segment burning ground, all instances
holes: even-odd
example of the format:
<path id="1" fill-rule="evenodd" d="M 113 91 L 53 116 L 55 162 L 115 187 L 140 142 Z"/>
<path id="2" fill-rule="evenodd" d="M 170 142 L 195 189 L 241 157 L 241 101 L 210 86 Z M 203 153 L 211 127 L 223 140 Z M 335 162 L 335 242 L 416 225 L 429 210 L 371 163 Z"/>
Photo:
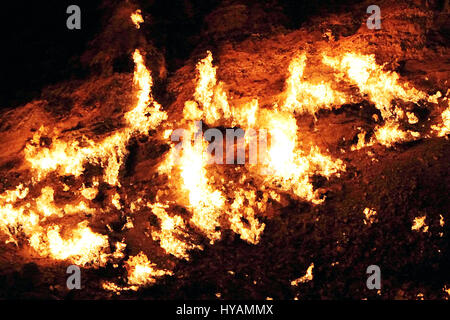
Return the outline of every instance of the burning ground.
<path id="1" fill-rule="evenodd" d="M 1 114 L 0 159 L 0 258 L 2 297 L 37 298 L 260 299 L 374 299 L 448 299 L 449 293 L 448 203 L 450 110 L 448 97 L 449 53 L 445 36 L 446 7 L 438 3 L 382 2 L 382 30 L 368 30 L 365 24 L 365 3 L 353 5 L 352 10 L 316 15 L 294 30 L 278 25 L 275 13 L 252 2 L 221 2 L 205 16 L 204 38 L 178 68 L 168 74 L 164 56 L 147 36 L 146 28 L 151 28 L 151 13 L 126 4 L 112 11 L 108 27 L 95 38 L 81 59 L 101 73 L 84 80 L 64 82 L 44 88 L 40 98 Z M 258 164 L 209 164 L 207 155 L 208 141 L 192 144 L 189 136 L 180 153 L 170 136 L 180 127 L 194 136 L 194 121 L 202 121 L 205 128 L 254 130 L 257 136 L 247 135 L 242 143 L 249 149 L 267 129 L 269 146 L 258 154 Z M 73 263 L 82 267 L 83 290 L 66 290 L 66 268 Z M 366 289 L 366 267 L 375 264 L 382 269 L 382 290 L 373 291 Z M 134 73 L 114 72 L 114 58 L 125 59 L 133 63 Z M 124 35 L 118 44 L 109 41 L 118 34 Z"/>

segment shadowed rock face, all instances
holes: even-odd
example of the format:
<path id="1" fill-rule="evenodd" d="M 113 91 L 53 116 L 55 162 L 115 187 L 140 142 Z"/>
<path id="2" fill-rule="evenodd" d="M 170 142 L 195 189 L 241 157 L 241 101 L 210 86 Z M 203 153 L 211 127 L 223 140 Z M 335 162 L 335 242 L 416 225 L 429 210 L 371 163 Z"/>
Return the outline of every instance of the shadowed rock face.
<path id="1" fill-rule="evenodd" d="M 50 148 L 57 138 L 65 141 L 90 139 L 97 144 L 125 128 L 124 114 L 136 104 L 136 86 L 133 82 L 133 51 L 139 47 L 153 78 L 153 96 L 168 116 L 168 120 L 147 134 L 132 136 L 126 144 L 126 155 L 119 171 L 120 186 L 99 182 L 97 195 L 88 202 L 94 211 L 83 211 L 44 222 L 73 228 L 80 220 L 87 220 L 91 229 L 98 234 L 107 235 L 110 247 L 122 239 L 127 245 L 124 257 L 101 266 L 87 266 L 83 271 L 84 290 L 69 292 L 65 285 L 66 269 L 70 262 L 38 257 L 22 234 L 17 243 L 4 244 L 4 234 L 0 232 L 0 297 L 25 298 L 93 298 L 216 299 L 218 292 L 223 299 L 333 299 L 348 298 L 415 299 L 422 294 L 429 299 L 447 298 L 449 257 L 449 147 L 448 136 L 431 135 L 430 126 L 439 122 L 448 102 L 442 96 L 437 103 L 394 101 L 400 108 L 417 115 L 418 123 L 413 125 L 404 120 L 400 123 L 403 129 L 420 132 L 420 139 L 388 147 L 376 143 L 368 149 L 350 151 L 363 128 L 369 140 L 374 134 L 380 112 L 367 94 L 359 94 L 357 85 L 335 80 L 335 71 L 322 63 L 322 53 L 355 52 L 375 54 L 377 63 L 398 74 L 401 80 L 430 95 L 438 91 L 446 95 L 450 70 L 446 33 L 444 1 L 381 1 L 382 30 L 368 30 L 365 25 L 367 1 L 213 1 L 138 1 L 134 4 L 105 0 L 101 5 L 79 4 L 86 16 L 81 33 L 77 35 L 54 26 L 65 25 L 65 2 L 32 9 L 45 14 L 47 24 L 32 14 L 32 25 L 41 23 L 45 29 L 22 27 L 9 41 L 18 50 L 12 50 L 6 69 L 15 74 L 4 89 L 2 106 L 9 109 L 0 112 L 0 195 L 31 179 L 32 171 L 24 156 L 25 148 L 41 127 L 59 130 L 56 138 L 49 129 L 36 143 L 42 148 Z M 327 200 L 318 206 L 287 193 L 282 194 L 279 201 L 268 199 L 268 209 L 257 218 L 266 225 L 258 245 L 248 243 L 221 221 L 222 238 L 214 244 L 194 225 L 188 225 L 184 231 L 195 246 L 201 246 L 203 250 L 192 249 L 189 261 L 167 254 L 152 232 L 161 230 L 161 219 L 147 209 L 131 210 L 139 198 L 152 204 L 170 189 L 170 179 L 156 170 L 170 148 L 168 141 L 161 138 L 163 129 L 182 123 L 184 103 L 193 99 L 197 77 L 196 65 L 208 50 L 212 51 L 213 63 L 231 105 L 241 106 L 256 98 L 262 108 L 273 110 L 275 103 L 282 105 L 291 61 L 300 52 L 305 53 L 307 64 L 302 77 L 315 84 L 332 79 L 340 91 L 356 96 L 355 100 L 315 114 L 296 115 L 297 137 L 304 145 L 311 144 L 346 163 L 346 170 L 341 176 L 327 179 L 319 175 L 311 177 L 312 184 Z M 105 164 L 88 163 L 80 176 L 51 174 L 31 187 L 29 196 L 34 202 L 47 184 L 54 187 L 54 203 L 62 208 L 82 199 L 77 190 L 94 185 L 95 177 L 101 176 Z M 128 268 L 125 261 L 142 251 L 160 268 L 173 271 L 174 275 L 160 278 L 153 284 L 136 291 L 123 291 L 121 297 L 101 287 L 104 280 L 124 285 Z M 380 265 L 383 277 L 382 290 L 379 294 L 366 288 L 366 267 L 373 264 Z M 183 204 L 178 203 L 168 211 L 188 222 L 194 214 Z M 238 173 L 233 166 L 216 167 L 216 175 L 236 182 Z M 138 31 L 130 22 L 129 14 L 141 8 L 145 22 Z M 292 280 L 301 278 L 313 262 L 313 279 L 293 286 Z M 412 230 L 415 218 L 424 217 L 428 229 Z M 376 215 L 369 221 L 365 213 L 368 208 L 376 210 Z M 62 11 L 64 17 L 55 22 L 48 18 Z M 248 184 L 257 189 L 260 183 L 256 179 Z M 120 200 L 114 206 L 111 201 L 117 194 Z"/>

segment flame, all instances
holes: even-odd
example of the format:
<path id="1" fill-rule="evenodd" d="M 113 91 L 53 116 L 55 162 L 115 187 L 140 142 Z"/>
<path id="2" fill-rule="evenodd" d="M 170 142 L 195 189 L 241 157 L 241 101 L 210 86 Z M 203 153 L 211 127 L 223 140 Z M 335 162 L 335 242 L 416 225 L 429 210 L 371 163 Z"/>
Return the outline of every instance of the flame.
<path id="1" fill-rule="evenodd" d="M 316 146 L 311 147 L 308 152 L 303 151 L 297 139 L 297 129 L 296 121 L 292 113 L 281 110 L 260 109 L 257 98 L 243 105 L 230 106 L 223 90 L 224 85 L 216 79 L 217 68 L 212 65 L 212 54 L 208 51 L 207 56 L 197 64 L 198 77 L 194 97 L 195 101 L 186 101 L 183 113 L 185 121 L 204 120 L 206 124 L 228 123 L 233 125 L 237 124 L 245 128 L 267 128 L 271 136 L 272 143 L 266 154 L 260 155 L 263 168 L 256 166 L 250 170 L 252 175 L 262 176 L 264 184 L 284 192 L 289 192 L 301 198 L 318 204 L 324 201 L 311 184 L 311 178 L 315 173 L 329 177 L 346 169 L 342 161 L 323 155 Z M 196 135 L 196 128 L 188 122 L 188 135 L 184 139 L 181 153 L 177 152 L 173 144 L 165 159 L 159 166 L 158 171 L 167 175 L 171 181 L 180 180 L 180 184 L 174 183 L 173 187 L 187 194 L 187 207 L 192 213 L 191 224 L 198 228 L 213 242 L 220 238 L 221 217 L 227 217 L 231 229 L 241 236 L 243 240 L 254 244 L 258 243 L 265 226 L 259 222 L 257 215 L 267 210 L 265 204 L 269 198 L 279 200 L 279 194 L 272 190 L 262 192 L 262 199 L 256 199 L 256 191 L 238 187 L 231 194 L 233 201 L 227 201 L 227 195 L 220 187 L 221 183 L 214 176 L 209 174 L 208 159 L 206 155 L 207 144 L 201 137 L 192 142 L 188 137 Z M 250 144 L 250 135 L 245 135 L 246 144 Z M 242 176 L 241 183 L 245 182 L 246 177 Z"/>
<path id="2" fill-rule="evenodd" d="M 407 134 L 406 132 L 399 129 L 399 125 L 392 122 L 387 122 L 384 126 L 380 127 L 375 130 L 375 136 L 377 141 L 381 144 L 389 147 L 398 142 L 407 141 Z"/>
<path id="3" fill-rule="evenodd" d="M 92 154 L 92 149 L 88 147 L 80 147 L 80 143 L 78 141 L 66 142 L 52 139 L 51 147 L 47 148 L 41 148 L 40 141 L 45 130 L 42 126 L 39 131 L 34 135 L 32 141 L 25 147 L 25 158 L 35 172 L 35 177 L 37 181 L 43 179 L 49 172 L 59 170 L 60 175 L 72 175 L 76 177 L 80 176 L 82 174 L 84 161 Z"/>
<path id="4" fill-rule="evenodd" d="M 221 209 L 224 207 L 225 199 L 221 192 L 213 187 L 207 176 L 206 163 L 207 165 L 206 150 L 206 144 L 204 140 L 193 142 L 193 144 L 185 142 L 180 161 L 180 166 L 183 189 L 188 193 L 189 205 L 193 212 L 191 222 L 207 234 L 211 241 L 219 239 L 221 233 L 215 229 L 219 226 L 218 218 L 221 213 Z"/>
<path id="5" fill-rule="evenodd" d="M 263 198 L 259 201 L 257 200 L 255 190 L 250 190 L 238 189 L 234 194 L 234 200 L 230 207 L 229 217 L 230 227 L 234 232 L 240 235 L 241 239 L 250 243 L 254 244 L 258 243 L 265 227 L 265 223 L 260 223 L 256 217 L 256 213 L 265 211 L 265 206 L 269 197 L 268 193 L 264 193 Z"/>
<path id="6" fill-rule="evenodd" d="M 308 268 L 305 275 L 295 280 L 291 281 L 291 285 L 294 286 L 298 286 L 299 283 L 304 283 L 313 280 L 313 276 L 312 272 L 314 268 L 314 263 L 312 263 Z"/>
<path id="7" fill-rule="evenodd" d="M 51 225 L 46 232 L 38 233 L 33 234 L 30 240 L 30 245 L 41 255 L 50 257 L 57 260 L 69 260 L 73 263 L 83 266 L 87 264 L 95 264 L 102 267 L 107 261 L 109 256 L 109 245 L 107 236 L 94 233 L 88 226 L 88 221 L 82 221 L 76 228 L 71 231 L 69 239 L 64 239 L 61 235 L 60 225 Z"/>
<path id="8" fill-rule="evenodd" d="M 136 11 L 132 13 L 130 17 L 133 23 L 137 29 L 140 29 L 140 24 L 144 22 L 144 20 L 142 16 L 141 11 L 142 10 L 138 9 Z"/>
<path id="9" fill-rule="evenodd" d="M 128 274 L 128 282 L 132 287 L 135 291 L 140 286 L 150 285 L 156 282 L 155 278 L 174 274 L 170 271 L 166 270 L 158 269 L 155 264 L 150 262 L 147 256 L 142 252 L 135 256 L 131 256 L 125 263 Z"/>
<path id="10" fill-rule="evenodd" d="M 376 126 L 374 129 L 374 134 L 369 141 L 366 141 L 366 131 L 361 131 L 357 136 L 358 140 L 356 145 L 351 146 L 351 151 L 359 150 L 366 147 L 372 146 L 377 143 L 387 147 L 391 147 L 398 143 L 410 141 L 420 137 L 420 134 L 412 131 L 405 131 L 400 129 L 400 125 L 393 120 L 389 120 L 382 126 Z"/>
<path id="11" fill-rule="evenodd" d="M 315 114 L 321 108 L 331 109 L 332 106 L 344 104 L 347 100 L 346 95 L 340 92 L 333 90 L 330 84 L 323 81 L 317 84 L 312 84 L 306 81 L 302 80 L 306 63 L 306 54 L 302 53 L 293 58 L 289 66 L 289 76 L 286 82 L 287 84 L 285 95 L 287 96 L 281 110 L 292 112 Z"/>
<path id="12" fill-rule="evenodd" d="M 217 67 L 212 67 L 212 53 L 207 50 L 207 56 L 197 64 L 198 80 L 194 96 L 195 99 L 202 108 L 202 110 L 196 111 L 196 115 L 199 116 L 204 117 L 206 123 L 212 125 L 217 124 L 218 121 L 222 119 L 228 119 L 231 115 L 230 107 L 228 103 L 227 96 L 223 88 L 223 82 L 217 82 L 216 75 Z M 193 108 L 192 103 L 191 104 L 191 108 Z"/>
<path id="13" fill-rule="evenodd" d="M 435 131 L 436 131 L 438 137 L 442 137 L 450 133 L 450 107 L 446 107 L 448 108 L 444 110 L 441 115 L 442 120 L 442 124 L 438 125 L 434 125 L 430 127 Z"/>
<path id="14" fill-rule="evenodd" d="M 78 177 L 83 173 L 85 163 L 90 162 L 96 164 L 101 164 L 104 168 L 104 180 L 111 185 L 119 185 L 118 176 L 123 159 L 127 153 L 126 148 L 126 143 L 129 138 L 128 132 L 118 132 L 98 143 L 85 137 L 83 143 L 86 146 L 81 146 L 79 141 L 66 142 L 53 138 L 51 146 L 47 148 L 41 148 L 37 142 L 41 139 L 43 129 L 36 133 L 32 141 L 25 147 L 25 158 L 34 172 L 34 177 L 36 181 L 40 181 L 46 177 L 51 171 L 56 171 L 61 175 L 71 175 Z"/>
<path id="15" fill-rule="evenodd" d="M 60 234 L 60 227 L 57 225 L 41 226 L 40 222 L 54 215 L 62 216 L 65 211 L 69 213 L 75 209 L 70 210 L 71 206 L 66 206 L 63 211 L 54 204 L 54 190 L 50 187 L 44 187 L 40 196 L 35 201 L 35 211 L 31 207 L 30 203 L 15 208 L 13 203 L 19 200 L 25 199 L 28 194 L 28 190 L 23 188 L 23 186 L 19 186 L 15 191 L 10 191 L 1 197 L 0 210 L 0 219 L 2 228 L 11 238 L 6 242 L 13 242 L 18 244 L 14 237 L 20 232 L 28 237 L 30 246 L 36 250 L 41 256 L 48 256 L 57 260 L 64 260 L 68 259 L 75 263 L 82 265 L 89 263 L 96 263 L 100 265 L 105 264 L 107 257 L 108 237 L 94 233 L 87 226 L 87 221 L 79 223 L 77 228 L 71 231 L 71 238 L 64 240 Z M 87 212 L 86 207 L 78 207 L 77 209 Z"/>
<path id="16" fill-rule="evenodd" d="M 307 55 L 299 52 L 290 63 L 284 91 L 279 99 L 270 106 L 259 102 L 258 97 L 236 104 L 229 101 L 225 83 L 217 79 L 217 66 L 213 66 L 213 57 L 210 51 L 196 64 L 197 82 L 192 99 L 185 102 L 180 125 L 185 127 L 189 136 L 183 139 L 181 150 L 170 141 L 171 148 L 156 166 L 159 174 L 167 175 L 167 185 L 157 193 L 155 203 L 148 203 L 142 195 L 136 200 L 131 201 L 121 188 L 121 171 L 128 153 L 127 147 L 132 138 L 148 134 L 169 118 L 152 94 L 153 79 L 140 51 L 136 49 L 132 55 L 135 66 L 133 78 L 136 97 L 132 107 L 124 111 L 123 121 L 114 132 L 93 138 L 84 136 L 75 139 L 57 127 L 52 130 L 41 126 L 24 148 L 25 167 L 30 170 L 31 180 L 26 186 L 22 184 L 0 195 L 0 229 L 9 238 L 5 241 L 19 245 L 19 239 L 25 238 L 38 255 L 88 266 L 98 267 L 113 261 L 116 268 L 122 260 L 127 271 L 128 286 L 122 286 L 109 282 L 102 283 L 104 288 L 113 291 L 136 290 L 141 286 L 154 284 L 158 278 L 174 273 L 170 270 L 160 269 L 142 252 L 124 262 L 126 242 L 114 242 L 106 235 L 93 231 L 86 220 L 62 227 L 57 219 L 70 215 L 73 220 L 85 215 L 103 214 L 118 210 L 126 222 L 122 230 L 134 228 L 133 218 L 126 214 L 145 209 L 155 216 L 160 224 L 151 227 L 151 237 L 171 258 L 189 260 L 190 251 L 204 249 L 192 240 L 189 232 L 193 229 L 207 238 L 213 243 L 221 238 L 223 228 L 227 227 L 251 244 L 258 244 L 265 228 L 259 217 L 270 208 L 270 202 L 281 202 L 283 194 L 319 205 L 325 201 L 321 191 L 316 189 L 312 181 L 317 174 L 326 178 L 337 177 L 347 169 L 344 162 L 329 155 L 312 143 L 308 145 L 299 139 L 298 114 L 315 114 L 321 109 L 331 109 L 353 101 L 353 96 L 334 89 L 335 80 L 311 81 L 305 75 Z M 387 147 L 416 138 L 418 133 L 403 130 L 398 119 L 407 117 L 409 124 L 417 124 L 419 120 L 413 113 L 404 111 L 391 103 L 395 99 L 417 103 L 420 99 L 437 104 L 441 93 L 429 96 L 401 81 L 397 73 L 384 70 L 384 66 L 376 64 L 375 56 L 355 53 L 345 53 L 335 57 L 323 56 L 322 62 L 337 72 L 336 79 L 358 86 L 360 96 L 366 95 L 381 112 L 384 124 L 375 126 L 371 141 L 366 141 L 366 130 L 358 133 L 358 143 L 350 149 L 355 150 L 378 143 Z M 260 150 L 258 164 L 231 167 L 221 170 L 210 164 L 207 154 L 208 144 L 192 122 L 203 120 L 207 125 L 236 126 L 246 130 L 245 143 L 247 148 L 252 142 L 248 129 L 267 130 L 270 141 L 268 148 Z M 450 126 L 450 108 L 442 112 L 442 124 L 431 127 L 441 136 L 448 134 Z M 314 264 L 310 264 L 305 275 L 291 282 L 293 286 L 312 280 Z M 55 176 L 80 178 L 75 185 L 60 182 L 49 184 Z M 90 178 L 86 177 L 87 163 L 102 168 L 102 173 Z M 376 210 L 368 208 L 364 210 L 365 224 L 375 221 Z M 426 230 L 425 217 L 415 218 L 412 230 Z M 138 30 L 143 20 L 141 11 L 137 10 L 130 17 Z M 174 213 L 173 205 L 190 210 L 189 218 Z M 166 128 L 158 137 L 167 141 L 175 130 Z M 69 201 L 61 196 L 61 190 L 79 198 Z M 106 200 L 101 207 L 95 201 L 103 195 L 106 186 Z M 110 233 L 114 230 L 107 224 Z"/>
<path id="17" fill-rule="evenodd" d="M 365 208 L 363 214 L 364 212 L 365 217 L 364 222 L 364 224 L 372 224 L 374 222 L 376 218 L 375 217 L 377 213 L 375 209 Z"/>
<path id="18" fill-rule="evenodd" d="M 249 103 L 243 106 L 230 106 L 223 82 L 217 80 L 217 67 L 212 65 L 213 58 L 211 52 L 207 50 L 207 56 L 198 62 L 196 69 L 198 74 L 197 79 L 197 84 L 194 95 L 195 101 L 186 101 L 183 113 L 185 120 L 198 120 L 203 119 L 207 125 L 213 125 L 228 124 L 234 126 L 238 125 L 242 126 L 251 127 L 256 123 L 256 114 L 259 108 L 257 99 L 254 99 Z"/>
<path id="19" fill-rule="evenodd" d="M 181 150 L 177 151 L 174 145 L 163 162 L 159 166 L 158 171 L 169 175 L 170 179 L 180 179 L 180 184 L 175 183 L 174 188 L 186 195 L 187 201 L 181 200 L 191 210 L 193 214 L 190 222 L 206 234 L 212 242 L 220 238 L 221 232 L 215 230 L 219 225 L 218 219 L 222 212 L 225 202 L 224 195 L 213 187 L 213 182 L 208 177 L 208 172 L 206 168 L 208 161 L 206 154 L 206 141 L 201 137 L 193 141 L 183 141 Z M 195 126 L 191 124 L 187 132 L 193 135 L 197 131 Z M 178 174 L 174 177 L 172 170 L 176 166 Z"/>
<path id="20" fill-rule="evenodd" d="M 84 198 L 85 198 L 88 200 L 94 200 L 98 194 L 98 189 L 97 187 L 99 183 L 97 180 L 93 183 L 95 184 L 91 187 L 85 187 L 84 183 L 83 186 L 80 190 L 80 192 Z"/>
<path id="21" fill-rule="evenodd" d="M 285 191 L 289 191 L 301 198 L 316 204 L 322 203 L 323 201 L 317 191 L 315 191 L 310 179 L 313 175 L 318 174 L 328 178 L 333 175 L 345 170 L 345 164 L 340 160 L 334 160 L 330 157 L 322 154 L 317 147 L 313 146 L 308 152 L 303 151 L 298 144 L 297 137 L 297 126 L 295 118 L 290 113 L 280 112 L 270 112 L 267 114 L 268 120 L 268 128 L 271 138 L 271 144 L 268 150 L 268 174 L 264 181 L 270 185 L 279 185 L 281 190 Z"/>
<path id="22" fill-rule="evenodd" d="M 127 154 L 127 143 L 134 134 L 147 134 L 148 130 L 156 128 L 167 116 L 165 112 L 160 110 L 160 106 L 153 98 L 151 94 L 152 78 L 144 63 L 142 55 L 137 49 L 133 55 L 136 66 L 134 77 L 134 82 L 137 88 L 137 105 L 125 114 L 126 127 L 115 132 L 99 141 L 95 141 L 84 136 L 79 140 L 72 140 L 62 137 L 58 128 L 51 131 L 43 127 L 38 130 L 24 149 L 25 160 L 32 172 L 32 183 L 43 181 L 52 171 L 61 175 L 79 177 L 84 173 L 86 163 L 99 164 L 103 169 L 103 181 L 114 186 L 120 186 L 119 177 L 120 169 Z M 0 227 L 10 238 L 6 241 L 18 244 L 17 235 L 24 234 L 29 240 L 29 244 L 39 255 L 59 260 L 68 260 L 81 265 L 91 264 L 102 267 L 110 257 L 108 236 L 93 232 L 88 226 L 88 221 L 81 221 L 75 228 L 66 227 L 63 233 L 59 224 L 43 223 L 50 219 L 76 213 L 93 214 L 99 210 L 90 207 L 84 200 L 62 206 L 55 204 L 55 188 L 45 185 L 41 190 L 41 195 L 33 201 L 26 200 L 30 189 L 20 185 L 15 190 L 6 192 L 0 196 Z M 91 187 L 86 188 L 84 184 L 78 192 L 87 200 L 92 201 L 98 194 L 99 181 L 95 177 Z M 117 209 L 121 209 L 119 195 L 115 194 L 112 199 L 112 203 Z M 70 191 L 70 186 L 64 185 L 64 191 Z"/>
<path id="23" fill-rule="evenodd" d="M 38 227 L 39 221 L 39 216 L 31 210 L 30 212 L 26 206 L 16 206 L 16 202 L 20 201 L 26 198 L 29 192 L 29 187 L 24 187 L 22 183 L 14 190 L 7 190 L 5 193 L 0 195 L 0 228 L 8 237 L 7 243 L 11 242 L 18 245 L 18 242 L 15 236 L 20 232 L 29 235 Z"/>
<path id="24" fill-rule="evenodd" d="M 442 290 L 449 296 L 450 296 L 450 286 L 449 288 L 446 284 Z M 445 297 L 446 300 L 450 299 L 448 298 L 450 297 Z"/>
<path id="25" fill-rule="evenodd" d="M 369 141 L 371 142 L 366 142 L 366 136 L 367 132 L 363 130 L 357 134 L 357 139 L 358 137 L 357 143 L 356 145 L 352 145 L 351 147 L 351 151 L 355 151 L 370 146 L 374 144 L 373 140 Z"/>
<path id="26" fill-rule="evenodd" d="M 189 260 L 188 250 L 201 249 L 201 247 L 181 240 L 188 237 L 185 224 L 183 218 L 179 216 L 169 216 L 164 207 L 168 207 L 158 203 L 157 204 L 151 205 L 152 211 L 160 220 L 161 230 L 152 232 L 152 239 L 160 241 L 160 245 L 167 253 L 171 254 L 180 259 Z"/>
<path id="27" fill-rule="evenodd" d="M 153 82 L 150 72 L 145 65 L 143 57 L 137 48 L 133 54 L 133 58 L 135 63 L 134 82 L 139 89 L 137 94 L 138 96 L 138 100 L 135 108 L 125 114 L 125 118 L 131 130 L 142 134 L 148 133 L 149 129 L 155 129 L 163 121 L 167 119 L 167 113 L 161 110 L 161 105 L 154 100 L 152 96 L 151 89 Z"/>
<path id="28" fill-rule="evenodd" d="M 54 215 L 60 215 L 61 217 L 61 212 L 59 208 L 58 207 L 54 205 L 53 200 L 54 202 L 54 192 L 53 188 L 46 186 L 48 187 L 44 187 L 41 191 L 42 192 L 40 197 L 36 199 L 36 205 L 38 210 L 46 217 L 48 217 Z"/>
<path id="29" fill-rule="evenodd" d="M 377 64 L 375 60 L 375 55 L 366 55 L 350 52 L 348 52 L 335 58 L 323 54 L 322 62 L 339 72 L 337 77 L 351 82 L 357 85 L 361 94 L 366 94 L 370 100 L 375 104 L 376 108 L 380 110 L 382 117 L 386 119 L 394 115 L 392 105 L 392 99 L 400 99 L 404 101 L 417 103 L 419 100 L 428 98 L 425 93 L 414 88 L 410 88 L 409 83 L 400 84 L 399 76 L 396 72 L 384 71 L 384 67 Z"/>
<path id="30" fill-rule="evenodd" d="M 122 208 L 122 206 L 120 202 L 120 195 L 117 193 L 116 193 L 112 196 L 111 200 L 111 204 L 118 210 L 121 210 Z"/>
<path id="31" fill-rule="evenodd" d="M 408 118 L 408 123 L 412 124 L 416 124 L 420 121 L 419 120 L 415 114 L 411 112 L 408 112 L 406 113 Z"/>
<path id="32" fill-rule="evenodd" d="M 44 178 L 52 171 L 57 171 L 61 175 L 71 175 L 78 177 L 84 172 L 84 165 L 88 162 L 101 165 L 104 169 L 104 181 L 111 185 L 119 185 L 119 172 L 127 153 L 126 146 L 133 134 L 146 134 L 150 129 L 154 129 L 167 118 L 166 112 L 160 110 L 160 106 L 151 96 L 152 79 L 150 73 L 146 68 L 140 50 L 135 50 L 133 57 L 136 65 L 134 81 L 138 88 L 138 100 L 136 106 L 124 115 L 128 125 L 128 127 L 118 131 L 98 142 L 84 137 L 82 142 L 78 141 L 66 142 L 52 137 L 51 147 L 45 148 L 40 147 L 42 136 L 45 131 L 43 127 L 35 134 L 32 140 L 25 148 L 25 158 L 34 171 L 35 179 L 39 181 Z M 147 107 L 150 103 L 154 107 Z"/>
<path id="33" fill-rule="evenodd" d="M 64 211 L 65 215 L 74 214 L 76 213 L 93 214 L 97 212 L 97 210 L 93 208 L 89 207 L 87 203 L 83 201 L 81 201 L 75 205 L 71 204 L 68 204 L 64 206 Z"/>

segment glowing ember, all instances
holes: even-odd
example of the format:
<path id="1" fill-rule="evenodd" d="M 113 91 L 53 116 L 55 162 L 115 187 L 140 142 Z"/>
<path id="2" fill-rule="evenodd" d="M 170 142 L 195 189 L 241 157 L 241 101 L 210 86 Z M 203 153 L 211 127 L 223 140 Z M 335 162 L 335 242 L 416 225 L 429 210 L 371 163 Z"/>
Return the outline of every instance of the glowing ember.
<path id="1" fill-rule="evenodd" d="M 364 222 L 364 224 L 372 224 L 375 220 L 376 219 L 375 217 L 377 213 L 374 209 L 366 208 L 365 207 L 363 214 L 364 212 L 365 217 Z"/>
<path id="2" fill-rule="evenodd" d="M 423 232 L 427 232 L 428 231 L 428 227 L 425 222 L 426 216 L 421 216 L 423 217 L 416 217 L 413 222 L 413 226 L 412 226 L 411 230 L 418 231 L 419 231 L 421 228 Z"/>
<path id="3" fill-rule="evenodd" d="M 401 142 L 407 140 L 407 134 L 406 132 L 399 129 L 399 125 L 391 122 L 387 122 L 385 125 L 376 129 L 375 134 L 376 140 L 381 144 L 387 146 L 391 146 L 395 143 Z"/>
<path id="4" fill-rule="evenodd" d="M 450 298 L 450 287 L 445 286 L 443 289 L 443 290 Z M 448 297 L 447 297 L 444 299 L 448 300 Z"/>
<path id="5" fill-rule="evenodd" d="M 158 269 L 155 264 L 151 263 L 146 255 L 142 251 L 138 255 L 130 257 L 125 263 L 128 274 L 128 283 L 133 286 L 131 287 L 136 290 L 139 286 L 143 286 L 148 285 L 155 283 L 156 278 L 172 274 L 172 272 L 165 270 Z"/>
<path id="6" fill-rule="evenodd" d="M 139 9 L 132 13 L 130 17 L 132 21 L 137 29 L 140 29 L 140 24 L 144 22 L 144 20 L 142 16 L 141 11 L 140 9 Z"/>
<path id="7" fill-rule="evenodd" d="M 410 141 L 414 140 L 420 137 L 420 134 L 410 131 L 405 131 L 401 129 L 399 124 L 394 122 L 393 120 L 389 120 L 382 126 L 375 126 L 374 134 L 369 141 L 366 141 L 366 132 L 364 131 L 360 132 L 357 136 L 358 140 L 357 144 L 352 146 L 351 149 L 352 151 L 359 150 L 366 147 L 372 146 L 377 143 L 383 145 L 387 147 L 391 147 L 398 143 Z"/>
<path id="8" fill-rule="evenodd" d="M 312 272 L 314 267 L 314 263 L 312 263 L 308 268 L 306 274 L 303 276 L 295 280 L 291 281 L 291 285 L 294 286 L 298 286 L 299 283 L 304 283 L 313 280 L 313 276 Z"/>

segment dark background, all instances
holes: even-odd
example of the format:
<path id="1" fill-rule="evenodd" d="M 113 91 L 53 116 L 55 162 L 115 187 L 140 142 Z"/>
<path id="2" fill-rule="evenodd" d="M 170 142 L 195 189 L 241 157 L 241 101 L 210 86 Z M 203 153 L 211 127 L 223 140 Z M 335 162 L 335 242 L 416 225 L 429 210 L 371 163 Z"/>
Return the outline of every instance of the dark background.
<path id="1" fill-rule="evenodd" d="M 82 0 L 73 1 L 55 0 L 46 0 L 44 1 L 14 1 L 2 4 L 1 33 L 3 56 L 1 66 L 1 75 L 2 81 L 0 99 L 0 108 L 13 107 L 24 103 L 38 96 L 42 87 L 71 77 L 80 77 L 84 75 L 77 58 L 83 51 L 92 35 L 100 30 L 101 12 L 98 8 L 98 2 Z M 81 21 L 81 30 L 68 30 L 66 26 L 66 20 L 69 15 L 65 13 L 67 8 L 71 3 L 80 5 L 82 14 Z"/>
<path id="2" fill-rule="evenodd" d="M 108 21 L 114 9 L 121 1 L 115 0 L 46 0 L 42 1 L 11 1 L 2 3 L 0 20 L 3 57 L 0 62 L 1 78 L 0 109 L 16 107 L 40 96 L 40 92 L 45 86 L 66 80 L 81 79 L 88 76 L 90 71 L 80 63 L 80 56 L 86 49 L 89 43 L 102 29 L 107 27 Z M 152 29 L 146 34 L 164 54 L 170 72 L 177 68 L 189 55 L 202 38 L 201 31 L 204 27 L 204 17 L 220 5 L 226 3 L 264 4 L 269 16 L 272 6 L 274 12 L 281 9 L 284 15 L 280 22 L 287 28 L 297 28 L 310 16 L 326 11 L 330 11 L 345 8 L 345 4 L 353 1 L 323 0 L 307 1 L 273 0 L 267 1 L 245 0 L 232 1 L 224 0 L 170 0 L 166 1 L 144 0 L 132 2 L 146 13 L 152 14 Z M 65 11 L 70 4 L 75 4 L 81 7 L 81 30 L 67 30 L 66 21 L 69 16 Z"/>

